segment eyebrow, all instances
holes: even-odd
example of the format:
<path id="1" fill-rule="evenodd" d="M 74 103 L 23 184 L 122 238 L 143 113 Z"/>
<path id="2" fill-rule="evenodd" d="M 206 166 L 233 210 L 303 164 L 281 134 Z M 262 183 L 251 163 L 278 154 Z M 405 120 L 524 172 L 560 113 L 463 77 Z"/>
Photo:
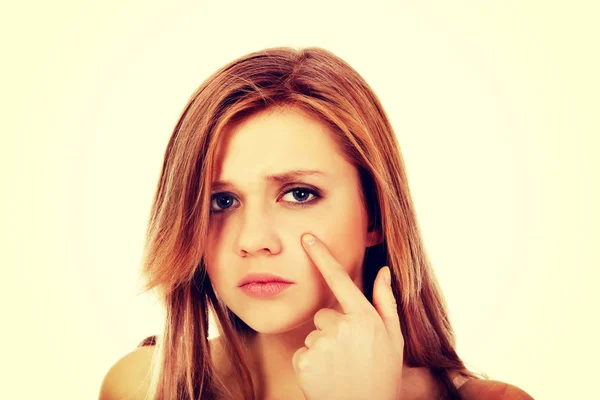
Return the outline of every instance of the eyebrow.
<path id="1" fill-rule="evenodd" d="M 322 176 L 324 177 L 328 175 L 322 171 L 316 170 L 304 170 L 296 169 L 277 174 L 265 175 L 261 177 L 265 181 L 276 184 L 282 184 L 290 182 L 302 177 L 311 176 Z M 211 188 L 212 191 L 219 191 L 235 187 L 231 182 L 227 181 L 217 180 L 212 183 Z"/>

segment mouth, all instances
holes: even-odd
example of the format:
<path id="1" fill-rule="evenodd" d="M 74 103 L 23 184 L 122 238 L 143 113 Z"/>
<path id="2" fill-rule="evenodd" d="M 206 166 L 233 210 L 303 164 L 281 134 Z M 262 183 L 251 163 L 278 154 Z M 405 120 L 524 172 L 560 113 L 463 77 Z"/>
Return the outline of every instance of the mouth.
<path id="1" fill-rule="evenodd" d="M 261 282 L 255 281 L 253 282 L 249 282 L 241 286 L 240 287 L 243 292 L 250 296 L 258 298 L 267 298 L 275 296 L 280 294 L 293 285 L 295 283 L 277 281 L 273 281 Z"/>
<path id="2" fill-rule="evenodd" d="M 238 282 L 238 287 L 243 287 L 250 284 L 285 284 L 293 284 L 294 282 L 279 276 L 273 274 L 267 273 L 253 273 L 247 275 Z"/>

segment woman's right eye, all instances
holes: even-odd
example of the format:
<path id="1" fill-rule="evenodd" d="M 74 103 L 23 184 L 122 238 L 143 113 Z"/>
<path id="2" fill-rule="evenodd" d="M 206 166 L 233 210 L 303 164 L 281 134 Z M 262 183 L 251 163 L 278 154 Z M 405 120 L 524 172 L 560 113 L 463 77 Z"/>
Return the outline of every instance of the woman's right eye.
<path id="1" fill-rule="evenodd" d="M 234 198 L 230 195 L 226 194 L 216 194 L 218 195 L 214 195 L 212 200 L 211 201 L 211 212 L 214 213 L 221 213 L 231 206 L 232 203 Z M 217 209 L 213 208 L 213 204 L 216 204 L 219 208 Z"/>

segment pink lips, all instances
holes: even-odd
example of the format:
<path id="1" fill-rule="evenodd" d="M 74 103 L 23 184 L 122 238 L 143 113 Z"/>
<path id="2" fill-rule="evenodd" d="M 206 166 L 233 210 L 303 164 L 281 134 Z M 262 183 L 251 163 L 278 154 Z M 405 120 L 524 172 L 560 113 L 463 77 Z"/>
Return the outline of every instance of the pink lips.
<path id="1" fill-rule="evenodd" d="M 294 284 L 295 283 L 279 276 L 267 273 L 256 273 L 245 276 L 237 285 L 247 294 L 253 297 L 262 298 L 266 298 L 274 296 L 282 292 Z"/>
<path id="2" fill-rule="evenodd" d="M 257 283 L 278 282 L 287 283 L 291 284 L 293 282 L 279 276 L 273 274 L 267 273 L 253 273 L 247 275 L 239 281 L 238 286 L 239 288 L 247 284 L 252 283 Z"/>
<path id="3" fill-rule="evenodd" d="M 279 294 L 288 288 L 293 285 L 293 283 L 277 282 L 272 282 L 260 283 L 254 282 L 242 286 L 241 289 L 248 295 L 258 298 L 266 298 L 275 296 Z"/>

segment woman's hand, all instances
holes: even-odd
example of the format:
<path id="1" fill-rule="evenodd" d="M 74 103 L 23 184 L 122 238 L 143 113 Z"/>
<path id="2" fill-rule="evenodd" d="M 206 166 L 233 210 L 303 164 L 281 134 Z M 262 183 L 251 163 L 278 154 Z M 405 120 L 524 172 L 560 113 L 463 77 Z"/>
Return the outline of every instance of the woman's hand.
<path id="1" fill-rule="evenodd" d="M 305 249 L 319 270 L 341 306 L 343 313 L 327 308 L 319 310 L 313 318 L 317 330 L 311 332 L 305 339 L 305 346 L 295 352 L 292 361 L 298 383 L 307 400 L 365 400 L 369 399 L 388 400 L 399 400 L 402 373 L 404 342 L 395 298 L 390 286 L 386 284 L 384 276 L 390 268 L 381 268 L 375 280 L 373 292 L 373 307 L 340 264 L 332 255 L 323 242 L 316 238 L 314 244 L 310 245 L 303 241 Z"/>

